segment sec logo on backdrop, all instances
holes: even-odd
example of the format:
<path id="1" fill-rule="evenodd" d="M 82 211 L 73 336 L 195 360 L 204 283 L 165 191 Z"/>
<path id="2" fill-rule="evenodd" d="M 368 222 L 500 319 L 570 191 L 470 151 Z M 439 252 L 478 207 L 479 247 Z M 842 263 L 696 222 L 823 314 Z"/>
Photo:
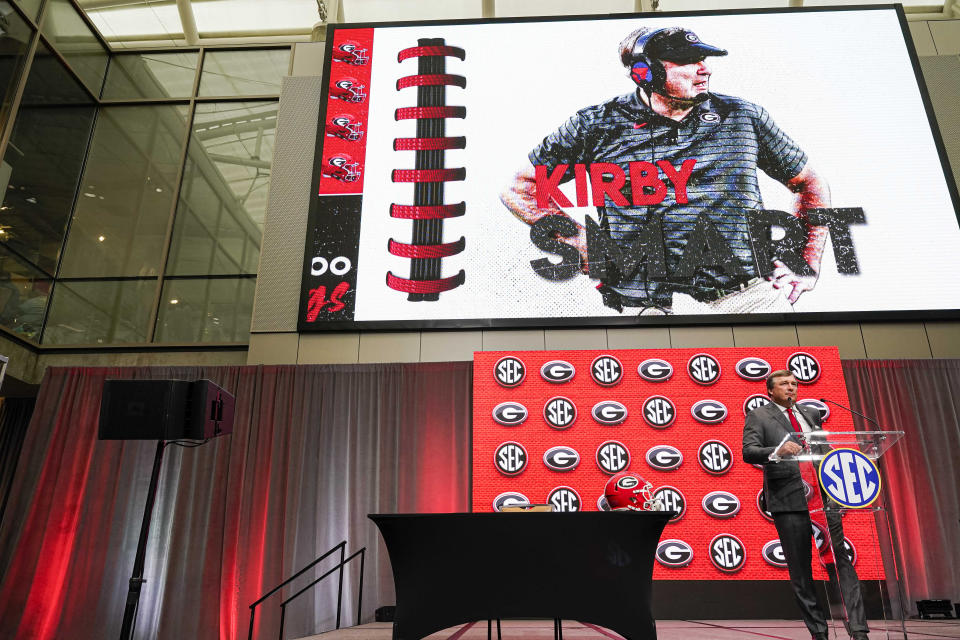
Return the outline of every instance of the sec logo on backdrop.
<path id="1" fill-rule="evenodd" d="M 713 384 L 719 380 L 721 373 L 721 368 L 719 362 L 712 355 L 704 353 L 699 353 L 690 358 L 687 365 L 688 375 L 697 383 L 703 385 L 709 385 Z"/>
<path id="2" fill-rule="evenodd" d="M 497 447 L 494 457 L 495 466 L 502 474 L 510 476 L 517 475 L 523 471 L 527 464 L 527 453 L 524 447 L 520 443 L 509 441 L 503 443 Z"/>
<path id="3" fill-rule="evenodd" d="M 599 445 L 596 452 L 596 462 L 601 471 L 608 474 L 613 475 L 627 469 L 630 464 L 630 454 L 628 448 L 618 441 L 610 440 Z"/>
<path id="4" fill-rule="evenodd" d="M 722 533 L 713 538 L 708 546 L 710 559 L 714 566 L 721 571 L 728 573 L 733 573 L 738 571 L 744 566 L 746 557 L 744 545 L 737 537 L 731 534 Z"/>
<path id="5" fill-rule="evenodd" d="M 744 415 L 757 408 L 772 403 L 768 396 L 761 394 L 754 394 L 745 398 L 743 405 L 743 411 Z"/>
<path id="6" fill-rule="evenodd" d="M 804 352 L 797 352 L 790 356 L 787 363 L 787 367 L 794 375 L 799 382 L 805 384 L 810 384 L 816 381 L 820 377 L 821 371 L 821 366 L 817 359 L 813 356 Z"/>
<path id="7" fill-rule="evenodd" d="M 494 366 L 494 373 L 495 379 L 500 386 L 511 388 L 520 384 L 524 379 L 526 374 L 525 365 L 520 359 L 513 356 L 506 356 L 499 359 Z"/>
<path id="8" fill-rule="evenodd" d="M 676 514 L 669 519 L 668 523 L 674 523 L 681 519 L 685 513 L 686 509 L 686 503 L 684 495 L 678 488 L 665 485 L 657 489 L 654 493 L 654 499 L 662 502 L 666 511 L 672 511 Z"/>
<path id="9" fill-rule="evenodd" d="M 707 440 L 698 448 L 698 460 L 704 471 L 713 475 L 722 475 L 729 471 L 733 464 L 733 455 L 730 447 L 721 441 L 717 440 Z"/>
<path id="10" fill-rule="evenodd" d="M 565 397 L 557 396 L 548 400 L 544 406 L 543 411 L 543 416 L 548 425 L 555 429 L 562 430 L 569 428 L 576 419 L 577 413 L 576 408 L 572 401 Z"/>
<path id="11" fill-rule="evenodd" d="M 621 363 L 616 357 L 609 355 L 601 355 L 594 359 L 590 367 L 591 376 L 597 384 L 604 386 L 613 386 L 619 383 L 622 378 L 623 372 L 623 368 Z"/>
<path id="12" fill-rule="evenodd" d="M 676 420 L 676 409 L 673 403 L 667 398 L 663 396 L 651 396 L 644 401 L 642 408 L 643 417 L 646 423 L 652 427 L 662 429 L 670 426 Z"/>
<path id="13" fill-rule="evenodd" d="M 673 374 L 673 366 L 668 362 L 661 359 L 653 358 L 645 360 L 638 365 L 638 375 L 643 379 L 650 382 L 663 382 L 669 380 Z"/>
<path id="14" fill-rule="evenodd" d="M 581 510 L 581 502 L 579 494 L 573 488 L 566 486 L 560 486 L 553 489 L 549 494 L 547 498 L 547 503 L 553 505 L 555 511 L 564 512 L 576 512 Z"/>

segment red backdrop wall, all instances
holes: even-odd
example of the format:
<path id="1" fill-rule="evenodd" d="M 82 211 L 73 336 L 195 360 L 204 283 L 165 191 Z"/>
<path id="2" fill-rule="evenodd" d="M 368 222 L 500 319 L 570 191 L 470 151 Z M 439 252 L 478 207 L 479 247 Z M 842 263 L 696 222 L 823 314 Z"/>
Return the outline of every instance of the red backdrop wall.
<path id="1" fill-rule="evenodd" d="M 597 448 L 611 440 L 622 444 L 630 453 L 628 469 L 638 473 L 658 488 L 672 486 L 683 494 L 686 509 L 682 517 L 668 524 L 662 538 L 682 540 L 693 548 L 693 560 L 685 566 L 672 568 L 656 563 L 655 579 L 787 579 L 787 570 L 770 565 L 762 556 L 763 546 L 777 538 L 776 529 L 757 507 L 757 496 L 762 488 L 762 470 L 741 461 L 741 445 L 745 400 L 765 391 L 765 381 L 745 379 L 736 368 L 745 358 L 761 358 L 772 370 L 802 367 L 799 400 L 825 398 L 850 406 L 836 347 L 774 347 L 647 350 L 476 352 L 474 362 L 472 509 L 479 512 L 493 511 L 496 498 L 506 492 L 519 492 L 534 503 L 547 503 L 552 490 L 565 485 L 578 493 L 580 510 L 596 510 L 608 477 L 597 462 Z M 872 512 L 859 512 L 845 516 L 845 535 L 856 550 L 856 567 L 862 579 L 882 578 L 883 572 Z M 709 559 L 708 546 L 715 535 L 731 534 L 743 543 L 746 559 L 735 573 L 720 571 Z M 721 474 L 710 472 L 698 461 L 700 447 L 709 440 L 724 443 L 732 453 L 730 467 Z M 709 515 L 701 501 L 713 491 L 727 491 L 740 501 L 740 510 L 730 517 L 720 518 Z M 544 408 L 556 397 L 567 398 L 576 409 L 576 419 L 562 430 L 549 425 Z M 496 450 L 506 441 L 520 444 L 526 453 L 523 469 L 508 468 L 510 476 L 495 465 Z M 649 448 L 660 445 L 670 445 L 682 453 L 682 463 L 673 470 L 657 470 L 645 458 Z M 544 453 L 558 445 L 577 451 L 580 462 L 573 470 L 557 471 L 544 464 Z M 644 418 L 644 404 L 656 395 L 669 400 L 674 408 L 672 421 L 664 427 Z M 600 424 L 590 415 L 595 404 L 611 400 L 626 407 L 627 418 L 617 425 Z M 696 420 L 692 409 L 704 399 L 718 402 L 726 407 L 726 416 L 718 422 L 708 423 Z M 494 410 L 505 402 L 523 405 L 527 416 L 519 425 L 507 426 L 494 420 Z M 612 385 L 609 378 L 598 382 L 590 367 L 601 356 L 610 356 L 620 364 L 620 378 Z M 674 373 L 662 381 L 645 380 L 637 368 L 650 359 L 667 361 Z M 850 414 L 832 405 L 823 427 L 832 431 L 855 430 Z M 557 360 L 573 366 L 571 379 L 552 383 L 541 374 L 542 366 Z M 701 375 L 702 383 L 688 369 L 688 364 L 710 365 L 704 354 L 719 364 L 719 375 Z M 652 401 L 647 416 L 663 416 L 664 402 Z M 717 408 L 710 402 L 705 419 L 717 420 Z M 566 366 L 553 367 L 553 376 L 563 378 Z M 524 413 L 511 405 L 505 415 L 509 418 Z M 511 357 L 522 363 L 522 380 L 516 362 L 502 359 Z"/>

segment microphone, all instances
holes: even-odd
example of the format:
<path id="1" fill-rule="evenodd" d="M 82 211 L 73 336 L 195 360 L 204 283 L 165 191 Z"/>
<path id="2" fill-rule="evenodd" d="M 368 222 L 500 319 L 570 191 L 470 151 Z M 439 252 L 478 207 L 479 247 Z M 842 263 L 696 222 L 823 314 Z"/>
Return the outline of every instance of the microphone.
<path id="1" fill-rule="evenodd" d="M 879 429 L 884 430 L 880 423 L 873 419 L 865 415 L 850 408 L 835 402 L 826 398 L 820 398 L 820 402 L 828 402 L 839 407 L 844 409 L 849 412 L 862 418 L 876 425 Z"/>

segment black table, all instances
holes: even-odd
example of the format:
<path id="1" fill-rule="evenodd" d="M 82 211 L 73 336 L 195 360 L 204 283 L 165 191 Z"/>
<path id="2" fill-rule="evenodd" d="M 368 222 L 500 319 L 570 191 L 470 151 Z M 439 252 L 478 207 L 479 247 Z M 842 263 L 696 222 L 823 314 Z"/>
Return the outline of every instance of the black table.
<path id="1" fill-rule="evenodd" d="M 601 625 L 631 640 L 656 639 L 656 631 L 650 607 L 654 554 L 661 534 L 672 512 L 588 512 L 576 513 L 369 514 L 381 531 L 392 563 L 396 594 L 394 640 L 418 640 L 434 632 L 465 622 L 504 618 L 565 618 Z"/>

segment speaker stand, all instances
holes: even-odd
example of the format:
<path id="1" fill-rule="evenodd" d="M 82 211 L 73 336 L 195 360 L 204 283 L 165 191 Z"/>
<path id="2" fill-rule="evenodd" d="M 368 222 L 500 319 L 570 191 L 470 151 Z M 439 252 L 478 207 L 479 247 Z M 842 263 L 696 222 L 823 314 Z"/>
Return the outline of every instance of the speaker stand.
<path id="1" fill-rule="evenodd" d="M 130 579 L 120 636 L 120 640 L 132 640 L 135 625 L 142 585 L 145 581 L 143 577 L 147 542 L 158 484 L 164 449 L 168 443 L 159 439 L 157 446 L 143 517 L 132 575 Z"/>

